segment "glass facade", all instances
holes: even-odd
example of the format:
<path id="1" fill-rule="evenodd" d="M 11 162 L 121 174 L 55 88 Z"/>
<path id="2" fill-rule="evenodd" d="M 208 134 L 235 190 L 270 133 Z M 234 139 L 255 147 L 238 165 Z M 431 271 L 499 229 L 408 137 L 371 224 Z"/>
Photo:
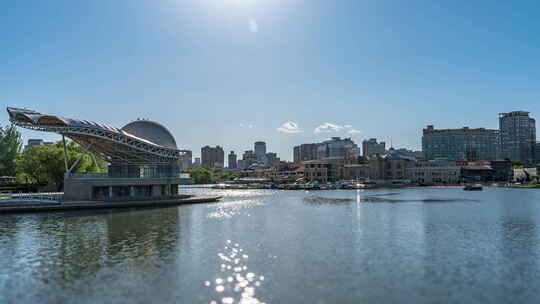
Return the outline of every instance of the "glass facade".
<path id="1" fill-rule="evenodd" d="M 97 200 L 113 200 L 136 199 L 161 198 L 176 196 L 179 194 L 177 184 L 164 184 L 162 185 L 138 185 L 116 186 L 94 186 L 92 189 L 92 199 Z"/>
<path id="2" fill-rule="evenodd" d="M 109 166 L 108 174 L 110 178 L 176 178 L 180 177 L 180 169 L 178 165 L 170 164 L 146 164 L 136 165 L 138 164 L 120 165 L 114 164 Z"/>
<path id="3" fill-rule="evenodd" d="M 516 112 L 504 113 L 499 114 L 499 123 L 501 135 L 501 150 L 502 156 L 517 161 L 525 163 L 530 163 L 534 162 L 535 157 L 534 153 L 536 141 L 536 135 L 535 120 L 529 116 L 529 112 L 515 111 Z"/>
<path id="4" fill-rule="evenodd" d="M 466 160 L 470 161 L 483 160 L 496 160 L 499 156 L 499 131 L 481 128 L 475 129 L 471 129 L 466 127 L 461 129 L 446 129 L 438 130 L 433 128 L 433 126 L 429 126 L 423 130 L 422 145 L 422 149 L 426 159 L 430 160 L 438 158 L 446 158 L 450 160 Z"/>

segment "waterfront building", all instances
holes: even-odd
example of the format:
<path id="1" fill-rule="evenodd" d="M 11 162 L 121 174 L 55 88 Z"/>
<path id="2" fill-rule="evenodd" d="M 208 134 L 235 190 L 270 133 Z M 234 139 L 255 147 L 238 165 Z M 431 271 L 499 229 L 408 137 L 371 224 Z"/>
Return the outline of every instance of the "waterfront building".
<path id="1" fill-rule="evenodd" d="M 374 157 L 370 157 L 367 162 L 370 167 L 370 172 L 369 179 L 373 181 L 402 181 L 407 180 L 407 169 L 413 166 L 416 160 L 413 158 L 401 155 L 401 154 L 396 153 L 394 154 L 387 154 L 382 156 L 378 155 Z"/>
<path id="2" fill-rule="evenodd" d="M 258 161 L 263 161 L 263 159 L 265 156 L 267 152 L 266 143 L 262 141 L 258 141 L 254 143 L 254 152 Z"/>
<path id="3" fill-rule="evenodd" d="M 507 159 L 498 159 L 491 161 L 456 161 L 456 164 L 462 168 L 461 173 L 461 179 L 466 182 L 510 182 L 513 174 L 512 170 L 513 164 L 511 160 Z"/>
<path id="4" fill-rule="evenodd" d="M 201 159 L 200 157 L 196 157 L 194 163 L 193 162 L 193 167 L 201 166 Z"/>
<path id="5" fill-rule="evenodd" d="M 300 163 L 304 161 L 313 160 L 317 159 L 318 157 L 317 151 L 318 149 L 319 144 L 315 143 L 311 143 L 309 144 L 303 144 L 294 147 L 293 156 L 293 161 L 296 163 Z"/>
<path id="6" fill-rule="evenodd" d="M 202 166 L 213 168 L 223 168 L 224 164 L 224 152 L 222 147 L 218 146 L 214 147 L 206 146 L 201 148 L 201 156 Z"/>
<path id="7" fill-rule="evenodd" d="M 462 167 L 458 165 L 455 161 L 450 161 L 445 158 L 439 159 L 417 162 L 413 166 L 406 169 L 408 178 L 413 182 L 421 184 L 454 184 L 459 183 L 461 176 L 461 171 Z"/>
<path id="8" fill-rule="evenodd" d="M 490 161 L 490 165 L 493 170 L 494 175 L 492 179 L 493 181 L 502 182 L 507 182 L 511 181 L 512 177 L 512 169 L 513 165 L 511 160 L 509 159 L 496 159 L 498 160 Z"/>
<path id="9" fill-rule="evenodd" d="M 344 165 L 343 174 L 343 179 L 346 180 L 353 181 L 351 180 L 360 181 L 368 181 L 370 178 L 370 165 L 367 163 L 360 163 L 358 164 L 346 164 Z"/>
<path id="10" fill-rule="evenodd" d="M 7 108 L 11 123 L 27 129 L 57 133 L 69 138 L 81 145 L 86 151 L 72 164 L 68 164 L 68 158 L 65 154 L 64 200 L 79 200 L 110 201 L 172 199 L 179 198 L 178 185 L 192 182 L 188 174 L 181 174 L 178 163 L 184 153 L 178 149 L 175 139 L 167 129 L 157 122 L 146 120 L 139 120 L 129 123 L 120 129 L 100 123 L 85 120 L 69 118 L 37 112 L 32 110 L 15 108 Z M 95 155 L 101 156 L 109 165 L 107 173 L 91 174 L 75 174 L 71 172 L 86 153 L 90 153 L 95 161 Z"/>
<path id="11" fill-rule="evenodd" d="M 535 120 L 529 116 L 529 112 L 521 111 L 513 111 L 515 112 L 503 113 L 499 113 L 500 143 L 501 156 L 516 161 L 529 164 L 534 162 L 534 151 L 536 143 L 536 135 Z"/>
<path id="12" fill-rule="evenodd" d="M 180 159 L 179 162 L 180 166 L 180 170 L 185 170 L 189 169 L 193 167 L 192 156 L 192 151 L 190 150 L 181 150 L 182 154 Z"/>
<path id="13" fill-rule="evenodd" d="M 231 169 L 236 169 L 237 167 L 237 156 L 234 151 L 230 151 L 229 155 L 228 156 L 228 168 Z"/>
<path id="14" fill-rule="evenodd" d="M 427 160 L 432 160 L 438 158 L 446 158 L 450 160 L 467 160 L 471 161 L 480 160 L 493 160 L 499 157 L 499 131 L 490 129 L 480 128 L 473 129 L 466 127 L 459 129 L 435 129 L 433 125 L 429 125 L 423 130 L 422 143 L 422 152 Z"/>
<path id="15" fill-rule="evenodd" d="M 303 162 L 304 168 L 304 180 L 308 182 L 315 182 L 325 183 L 335 181 L 340 178 L 334 174 L 336 170 L 332 170 L 333 164 L 325 160 L 310 160 Z"/>
<path id="16" fill-rule="evenodd" d="M 345 179 L 345 166 L 357 163 L 357 160 L 355 159 L 340 157 L 328 157 L 322 159 L 306 161 L 302 163 L 304 167 L 304 179 L 307 181 L 317 181 L 322 183 L 333 182 Z"/>
<path id="17" fill-rule="evenodd" d="M 375 155 L 384 155 L 385 153 L 385 142 L 380 142 L 378 143 L 376 138 L 372 138 L 368 140 L 364 140 L 362 143 L 362 154 L 364 158 L 368 158 Z"/>

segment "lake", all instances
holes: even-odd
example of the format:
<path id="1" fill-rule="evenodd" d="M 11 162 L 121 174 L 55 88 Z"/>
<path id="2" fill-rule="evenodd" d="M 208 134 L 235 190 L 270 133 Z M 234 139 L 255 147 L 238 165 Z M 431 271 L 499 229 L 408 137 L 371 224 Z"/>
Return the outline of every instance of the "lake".
<path id="1" fill-rule="evenodd" d="M 488 188 L 478 192 L 468 192 L 457 188 L 433 189 L 298 191 L 256 190 L 215 190 L 201 189 L 181 189 L 186 193 L 224 195 L 223 202 L 156 209 L 132 209 L 0 215 L 0 303 L 397 303 L 531 303 L 540 301 L 540 190 Z"/>

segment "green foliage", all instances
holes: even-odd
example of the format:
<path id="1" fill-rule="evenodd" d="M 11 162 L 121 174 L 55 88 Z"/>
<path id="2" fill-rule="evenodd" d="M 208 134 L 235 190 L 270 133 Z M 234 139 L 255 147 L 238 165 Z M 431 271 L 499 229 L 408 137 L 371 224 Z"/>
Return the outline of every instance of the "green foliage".
<path id="1" fill-rule="evenodd" d="M 197 167 L 182 171 L 190 174 L 196 184 L 209 184 L 214 183 L 219 180 L 231 180 L 240 176 L 238 173 L 229 172 L 221 171 L 215 171 L 214 169 L 202 166 Z"/>
<path id="2" fill-rule="evenodd" d="M 15 126 L 11 125 L 12 126 L 0 127 L 0 176 L 16 176 L 16 166 L 15 161 L 20 151 L 21 147 L 21 134 L 17 130 Z"/>
<path id="3" fill-rule="evenodd" d="M 193 179 L 195 184 L 206 184 L 213 183 L 214 179 L 213 178 L 213 169 L 207 167 L 199 166 L 198 167 L 192 168 L 184 171 L 185 173 L 189 173 Z"/>
<path id="4" fill-rule="evenodd" d="M 64 154 L 62 141 L 54 145 L 46 146 L 35 146 L 25 149 L 19 156 L 16 161 L 16 166 L 18 174 L 17 178 L 19 182 L 62 185 L 65 171 Z M 81 159 L 72 172 L 75 173 L 92 173 L 102 171 L 105 166 L 104 162 L 100 160 L 97 167 L 94 163 L 91 155 L 87 153 Z M 74 164 L 81 154 L 84 153 L 84 149 L 74 142 L 70 141 L 67 145 L 68 165 L 70 167 Z"/>

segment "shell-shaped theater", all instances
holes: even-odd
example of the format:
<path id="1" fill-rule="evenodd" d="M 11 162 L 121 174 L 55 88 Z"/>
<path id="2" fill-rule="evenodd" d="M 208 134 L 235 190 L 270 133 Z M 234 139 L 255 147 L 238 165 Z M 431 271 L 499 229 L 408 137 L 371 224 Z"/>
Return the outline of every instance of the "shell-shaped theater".
<path id="1" fill-rule="evenodd" d="M 75 141 L 93 153 L 97 154 L 110 163 L 133 163 L 137 164 L 146 163 L 170 163 L 179 160 L 184 152 L 177 149 L 176 141 L 170 132 L 162 125 L 154 121 L 142 120 L 134 121 L 119 129 L 108 125 L 86 120 L 62 117 L 62 116 L 46 114 L 27 109 L 7 108 L 11 123 L 24 128 L 61 134 Z"/>
<path id="2" fill-rule="evenodd" d="M 33 110 L 8 107 L 7 111 L 11 122 L 20 127 L 38 131 L 53 132 L 69 138 L 84 147 L 86 151 L 99 156 L 109 164 L 107 173 L 87 175 L 73 174 L 66 163 L 65 196 L 72 199 L 88 199 L 92 200 L 107 199 L 120 199 L 128 197 L 144 198 L 149 197 L 153 198 L 178 194 L 178 185 L 191 182 L 188 176 L 180 174 L 178 164 L 181 159 L 187 155 L 187 151 L 179 150 L 173 135 L 164 126 L 157 122 L 146 120 L 137 120 L 129 123 L 122 128 L 118 128 L 96 122 L 42 113 Z"/>

